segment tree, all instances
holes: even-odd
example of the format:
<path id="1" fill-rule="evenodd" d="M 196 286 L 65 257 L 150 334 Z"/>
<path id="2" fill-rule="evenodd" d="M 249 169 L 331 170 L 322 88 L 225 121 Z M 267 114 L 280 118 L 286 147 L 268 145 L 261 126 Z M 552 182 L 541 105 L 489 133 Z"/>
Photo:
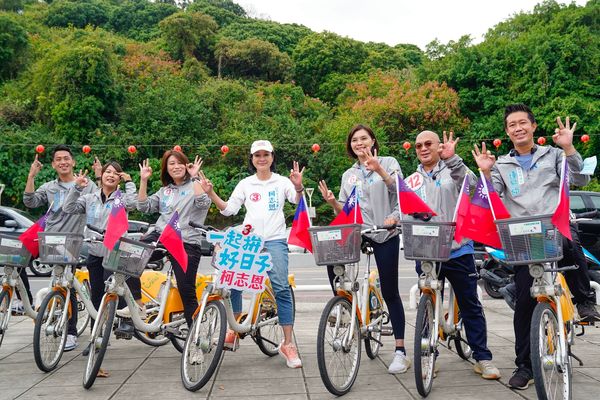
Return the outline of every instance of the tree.
<path id="1" fill-rule="evenodd" d="M 223 37 L 239 40 L 254 38 L 270 42 L 274 44 L 282 51 L 291 55 L 294 49 L 300 40 L 313 32 L 305 26 L 294 24 L 282 24 L 270 21 L 250 19 L 240 19 L 229 24 L 220 30 L 220 35 Z"/>
<path id="2" fill-rule="evenodd" d="M 222 1 L 201 0 L 199 1 L 195 1 L 186 9 L 190 12 L 200 12 L 210 16 L 216 21 L 219 27 L 223 27 L 246 17 L 245 11 L 241 7 L 234 3 L 226 0 Z"/>
<path id="3" fill-rule="evenodd" d="M 218 26 L 212 17 L 198 12 L 178 12 L 162 20 L 159 24 L 165 43 L 171 54 L 176 59 L 182 61 L 190 57 L 195 57 L 200 60 L 208 60 L 212 54 L 212 50 L 215 40 L 215 36 Z"/>
<path id="4" fill-rule="evenodd" d="M 0 82 L 6 79 L 15 78 L 24 63 L 24 57 L 27 51 L 29 44 L 27 32 L 24 27 L 11 17 L 6 15 L 0 15 Z"/>
<path id="5" fill-rule="evenodd" d="M 0 0 L 0 10 L 12 11 L 17 12 L 15 11 L 23 10 L 24 6 L 24 0 Z"/>
<path id="6" fill-rule="evenodd" d="M 156 38 L 161 34 L 158 28 L 158 23 L 165 18 L 177 12 L 178 8 L 174 5 L 160 2 L 150 2 L 146 0 L 127 0 L 117 6 L 112 12 L 109 19 L 108 25 L 113 31 L 118 32 L 135 39 L 145 41 Z"/>
<path id="7" fill-rule="evenodd" d="M 78 1 L 64 0 L 59 0 L 52 3 L 49 8 L 45 21 L 46 25 L 53 27 L 67 27 L 71 25 L 82 29 L 88 25 L 97 26 L 103 26 L 109 20 L 109 10 L 105 3 L 95 0 L 82 0 Z"/>
<path id="8" fill-rule="evenodd" d="M 256 39 L 249 39 L 241 41 L 236 41 L 228 39 L 223 39 L 216 45 L 215 55 L 218 60 L 220 75 L 229 76 L 237 78 L 246 78 L 263 80 L 268 81 L 286 80 L 290 75 L 292 67 L 292 63 L 290 58 L 287 54 L 280 52 L 274 44 L 264 41 Z"/>

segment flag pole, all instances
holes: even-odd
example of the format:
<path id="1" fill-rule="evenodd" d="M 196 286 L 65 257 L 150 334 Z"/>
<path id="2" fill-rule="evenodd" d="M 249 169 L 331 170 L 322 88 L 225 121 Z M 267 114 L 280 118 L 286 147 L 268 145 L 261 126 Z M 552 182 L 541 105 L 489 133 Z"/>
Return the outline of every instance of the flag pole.
<path id="1" fill-rule="evenodd" d="M 482 179 L 484 190 L 485 188 L 487 200 L 491 210 L 494 222 L 496 220 L 496 216 L 494 210 L 493 205 L 492 205 L 486 178 L 481 170 L 482 169 L 479 169 L 480 177 Z"/>
<path id="2" fill-rule="evenodd" d="M 396 192 L 398 205 L 400 220 L 402 220 L 402 212 L 400 202 L 400 193 L 399 195 L 400 187 L 400 182 L 399 180 L 401 179 L 400 175 L 396 170 L 396 185 L 397 183 Z"/>
<path id="3" fill-rule="evenodd" d="M 312 227 L 312 222 L 310 217 L 308 207 L 307 209 L 307 204 L 305 196 L 305 192 L 303 190 L 302 192 L 302 200 L 304 203 L 305 208 L 307 212 L 309 224 L 309 227 Z"/>
<path id="4" fill-rule="evenodd" d="M 355 182 L 353 191 L 355 194 L 355 203 L 353 212 L 354 216 L 354 220 L 353 223 L 356 224 L 357 222 L 357 210 L 358 206 L 359 196 L 356 183 Z"/>
<path id="5" fill-rule="evenodd" d="M 468 187 L 468 183 L 469 175 L 465 173 L 465 177 L 461 186 L 461 189 L 459 194 L 457 203 L 455 208 L 453 217 L 452 221 L 455 222 L 456 222 L 456 218 L 460 202 L 464 193 L 465 185 L 466 182 Z"/>
<path id="6" fill-rule="evenodd" d="M 558 208 L 562 200 L 561 191 L 564 183 L 565 177 L 565 173 L 566 155 L 563 151 L 562 155 L 561 170 L 560 182 L 559 187 L 559 195 L 557 205 L 554 211 L 555 213 Z"/>

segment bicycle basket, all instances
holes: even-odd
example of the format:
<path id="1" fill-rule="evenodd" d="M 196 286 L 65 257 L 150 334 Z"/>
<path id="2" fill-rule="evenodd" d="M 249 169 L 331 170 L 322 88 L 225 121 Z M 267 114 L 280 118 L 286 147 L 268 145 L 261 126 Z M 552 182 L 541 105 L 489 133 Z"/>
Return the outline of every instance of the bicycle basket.
<path id="1" fill-rule="evenodd" d="M 114 249 L 104 259 L 102 264 L 105 269 L 114 272 L 122 273 L 129 276 L 140 277 L 153 252 L 155 247 L 149 244 L 122 237 L 115 245 Z"/>
<path id="2" fill-rule="evenodd" d="M 82 234 L 69 232 L 65 233 L 61 233 L 39 232 L 38 234 L 40 251 L 39 258 L 40 263 L 45 264 L 73 265 L 79 263 L 79 257 L 84 238 Z"/>
<path id="3" fill-rule="evenodd" d="M 12 266 L 18 268 L 27 267 L 31 258 L 31 254 L 19 239 L 14 236 L 0 234 L 0 265 Z"/>
<path id="4" fill-rule="evenodd" d="M 552 214 L 536 216 L 512 218 L 495 221 L 506 257 L 504 263 L 511 265 L 524 265 L 536 262 L 546 262 L 557 261 L 563 258 L 562 240 L 562 236 L 558 230 L 551 222 Z"/>
<path id="5" fill-rule="evenodd" d="M 404 257 L 411 260 L 434 261 L 438 261 L 443 262 L 449 260 L 454 236 L 455 226 L 455 222 L 430 222 L 406 221 L 401 221 L 404 247 Z"/>
<path id="6" fill-rule="evenodd" d="M 315 261 L 317 265 L 329 265 L 357 263 L 360 259 L 361 231 L 361 224 L 346 224 L 341 225 L 318 227 L 313 227 L 309 228 Z"/>

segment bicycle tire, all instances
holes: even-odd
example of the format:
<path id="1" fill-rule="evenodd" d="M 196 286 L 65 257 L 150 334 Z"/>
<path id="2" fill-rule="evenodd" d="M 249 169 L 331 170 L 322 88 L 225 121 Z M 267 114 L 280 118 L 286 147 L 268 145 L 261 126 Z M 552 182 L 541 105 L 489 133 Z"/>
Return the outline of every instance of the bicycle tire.
<path id="1" fill-rule="evenodd" d="M 193 392 L 199 390 L 211 379 L 223 356 L 223 348 L 227 327 L 226 313 L 224 305 L 219 301 L 209 301 L 206 305 L 203 313 L 197 316 L 190 330 L 184 346 L 183 353 L 181 359 L 181 377 L 184 387 L 188 390 Z M 198 373 L 194 374 L 197 365 L 200 365 Z M 207 355 L 213 355 L 209 360 L 205 359 Z M 196 328 L 198 323 L 203 326 Z"/>
<path id="2" fill-rule="evenodd" d="M 257 329 L 254 338 L 257 345 L 263 354 L 272 357 L 278 354 L 278 347 L 283 338 L 283 334 L 277 319 L 271 324 L 263 326 Z M 260 299 L 261 302 L 259 311 L 260 313 L 258 320 L 259 322 L 273 318 L 278 317 L 278 311 L 275 297 L 268 291 L 264 291 Z M 295 309 L 295 303 L 293 289 L 290 286 L 290 291 L 292 299 L 292 308 Z M 294 310 L 292 314 L 296 314 Z"/>
<path id="3" fill-rule="evenodd" d="M 99 311 L 94 326 L 95 330 L 94 334 L 90 337 L 88 356 L 83 377 L 83 387 L 87 389 L 91 388 L 95 381 L 102 364 L 108 345 L 112 330 L 118 301 L 118 297 L 111 297 L 105 300 L 103 299 L 104 305 Z"/>
<path id="4" fill-rule="evenodd" d="M 133 334 L 138 340 L 147 345 L 155 347 L 159 347 L 164 345 L 170 342 L 170 338 L 160 332 L 143 332 L 135 329 Z M 149 314 L 145 322 L 149 324 L 153 322 L 156 318 L 158 316 L 158 312 L 154 312 Z"/>
<path id="5" fill-rule="evenodd" d="M 421 297 L 418 307 L 415 326 L 414 347 L 414 369 L 416 386 L 419 393 L 422 397 L 427 397 L 431 391 L 432 387 L 436 358 L 436 350 L 438 339 L 438 332 L 434 328 L 434 304 L 432 296 L 425 292 Z M 431 346 L 432 341 L 435 345 Z"/>
<path id="6" fill-rule="evenodd" d="M 377 329 L 368 333 L 368 337 L 365 337 L 364 341 L 365 347 L 365 351 L 369 359 L 374 360 L 379 353 L 381 346 L 381 330 L 383 326 L 383 317 L 375 328 Z M 373 304 L 369 303 L 368 307 L 368 311 L 372 314 L 372 319 L 374 313 L 377 319 L 376 311 L 380 311 L 380 316 L 383 312 L 383 306 L 377 297 L 375 297 L 377 300 L 377 306 L 373 309 Z M 372 288 L 369 292 L 369 302 L 372 296 L 376 296 Z"/>
<path id="7" fill-rule="evenodd" d="M 51 326 L 56 322 L 60 323 L 66 302 L 65 297 L 61 291 L 57 290 L 51 290 L 45 297 L 41 304 L 36 317 L 34 329 L 33 349 L 35 362 L 39 369 L 45 372 L 49 372 L 55 369 L 59 362 L 63 353 L 67 335 L 68 318 L 64 319 L 61 326 Z M 42 341 L 48 345 L 43 345 Z"/>
<path id="8" fill-rule="evenodd" d="M 39 259 L 35 258 L 37 259 L 32 260 L 31 266 L 30 269 L 32 273 L 36 276 L 41 277 L 50 277 L 52 273 L 53 268 L 51 265 L 47 264 L 43 264 L 39 262 Z"/>
<path id="9" fill-rule="evenodd" d="M 322 313 L 319 324 L 317 340 L 317 358 L 320 375 L 323 382 L 328 391 L 334 395 L 341 396 L 350 391 L 357 377 L 360 364 L 361 352 L 361 344 L 360 325 L 357 317 L 355 317 L 355 327 L 349 346 L 344 348 L 342 341 L 350 327 L 351 303 L 344 297 L 336 296 L 328 301 Z M 343 357 L 350 363 L 349 368 L 342 368 L 346 373 L 337 373 L 333 361 L 338 359 L 341 363 Z M 331 359 L 327 355 L 328 350 L 333 350 Z M 333 328 L 330 333 L 328 328 Z"/>
<path id="10" fill-rule="evenodd" d="M 0 291 L 0 346 L 1 346 L 5 334 L 8 328 L 8 322 L 10 318 L 11 311 L 11 307 L 10 303 L 11 303 L 10 293 L 2 288 Z"/>
<path id="11" fill-rule="evenodd" d="M 173 335 L 169 335 L 169 339 L 174 348 L 180 353 L 183 353 L 184 345 L 185 347 L 185 342 L 187 339 L 187 333 L 183 338 Z M 180 331 L 189 331 L 188 326 L 187 328 L 187 323 L 184 323 L 184 324 L 180 326 Z M 180 318 L 184 318 L 183 314 Z"/>
<path id="12" fill-rule="evenodd" d="M 501 286 L 496 285 L 483 279 L 483 283 L 484 289 L 489 296 L 495 299 L 502 299 L 503 297 L 499 290 Z M 508 278 L 510 274 L 503 268 L 498 266 L 490 269 L 490 273 L 491 272 L 503 279 Z"/>
<path id="13" fill-rule="evenodd" d="M 457 324 L 458 328 L 455 333 L 453 338 L 457 354 L 464 360 L 469 360 L 471 357 L 473 352 L 470 346 L 467 341 L 466 329 L 459 312 L 459 320 Z M 483 306 L 482 311 L 483 313 Z"/>
<path id="14" fill-rule="evenodd" d="M 90 314 L 85 304 L 81 298 L 80 294 L 76 293 L 78 311 L 77 320 L 77 337 L 81 336 L 87 327 L 91 320 Z M 90 284 L 88 280 L 84 280 L 82 283 L 82 289 L 88 292 L 88 298 L 91 298 L 91 289 Z"/>
<path id="15" fill-rule="evenodd" d="M 572 390 L 572 368 L 570 356 L 567 354 L 566 365 L 567 368 L 561 368 L 555 363 L 556 357 L 552 350 L 557 351 L 558 349 L 559 333 L 558 329 L 560 329 L 556 315 L 550 304 L 543 302 L 537 304 L 532 315 L 530 336 L 532 369 L 537 396 L 541 400 L 570 399 Z M 556 384 L 553 386 L 554 378 L 556 378 Z M 564 343 L 567 348 L 569 343 Z M 559 394 L 555 398 L 554 394 Z"/>

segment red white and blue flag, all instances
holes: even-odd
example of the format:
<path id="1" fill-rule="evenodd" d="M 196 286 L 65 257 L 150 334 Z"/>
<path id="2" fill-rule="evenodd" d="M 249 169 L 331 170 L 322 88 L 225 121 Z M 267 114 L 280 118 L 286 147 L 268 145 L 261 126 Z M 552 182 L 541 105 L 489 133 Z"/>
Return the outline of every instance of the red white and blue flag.
<path id="1" fill-rule="evenodd" d="M 115 193 L 110 215 L 109 215 L 103 242 L 104 246 L 112 251 L 116 243 L 127 231 L 129 226 L 128 221 L 127 213 L 125 209 L 121 189 L 117 189 Z"/>
<path id="2" fill-rule="evenodd" d="M 290 244 L 296 245 L 305 249 L 312 253 L 312 245 L 308 229 L 311 225 L 307 207 L 304 196 L 302 196 L 297 206 L 291 230 L 289 235 L 288 242 Z"/>
<path id="3" fill-rule="evenodd" d="M 400 212 L 404 214 L 425 213 L 431 214 L 433 216 L 437 215 L 405 182 L 399 174 L 396 175 L 397 183 L 397 188 L 398 200 Z"/>
<path id="4" fill-rule="evenodd" d="M 181 230 L 179 224 L 179 214 L 176 210 L 161 234 L 158 240 L 164 245 L 167 250 L 174 258 L 185 273 L 187 271 L 188 261 L 188 256 L 185 250 Z"/>
<path id="5" fill-rule="evenodd" d="M 49 218 L 52 208 L 52 203 L 47 212 L 31 226 L 19 236 L 19 239 L 27 249 L 31 253 L 33 258 L 37 258 L 39 255 L 39 249 L 38 232 L 44 232 L 46 225 L 47 219 Z"/>
<path id="6" fill-rule="evenodd" d="M 468 213 L 470 205 L 470 184 L 469 175 L 465 175 L 459 196 L 453 219 L 456 223 L 456 227 L 454 236 L 454 240 L 460 243 L 464 237 L 463 230 Z"/>
<path id="7" fill-rule="evenodd" d="M 341 211 L 334 219 L 330 224 L 330 226 L 334 225 L 353 224 L 363 224 L 363 219 L 359 204 L 358 197 L 356 191 L 356 187 L 355 185 L 350 195 L 347 199 Z"/>
<path id="8" fill-rule="evenodd" d="M 569 187 L 569 174 L 568 165 L 566 161 L 566 157 L 563 157 L 561 168 L 561 174 L 559 190 L 559 201 L 551 220 L 553 224 L 561 233 L 565 237 L 572 241 L 572 237 L 570 227 L 570 210 Z"/>
<path id="9" fill-rule="evenodd" d="M 462 236 L 487 245 L 497 248 L 502 248 L 501 243 L 494 220 L 494 216 L 486 187 L 485 178 L 480 177 L 477 183 L 474 195 L 469 206 L 468 212 L 460 229 Z"/>

